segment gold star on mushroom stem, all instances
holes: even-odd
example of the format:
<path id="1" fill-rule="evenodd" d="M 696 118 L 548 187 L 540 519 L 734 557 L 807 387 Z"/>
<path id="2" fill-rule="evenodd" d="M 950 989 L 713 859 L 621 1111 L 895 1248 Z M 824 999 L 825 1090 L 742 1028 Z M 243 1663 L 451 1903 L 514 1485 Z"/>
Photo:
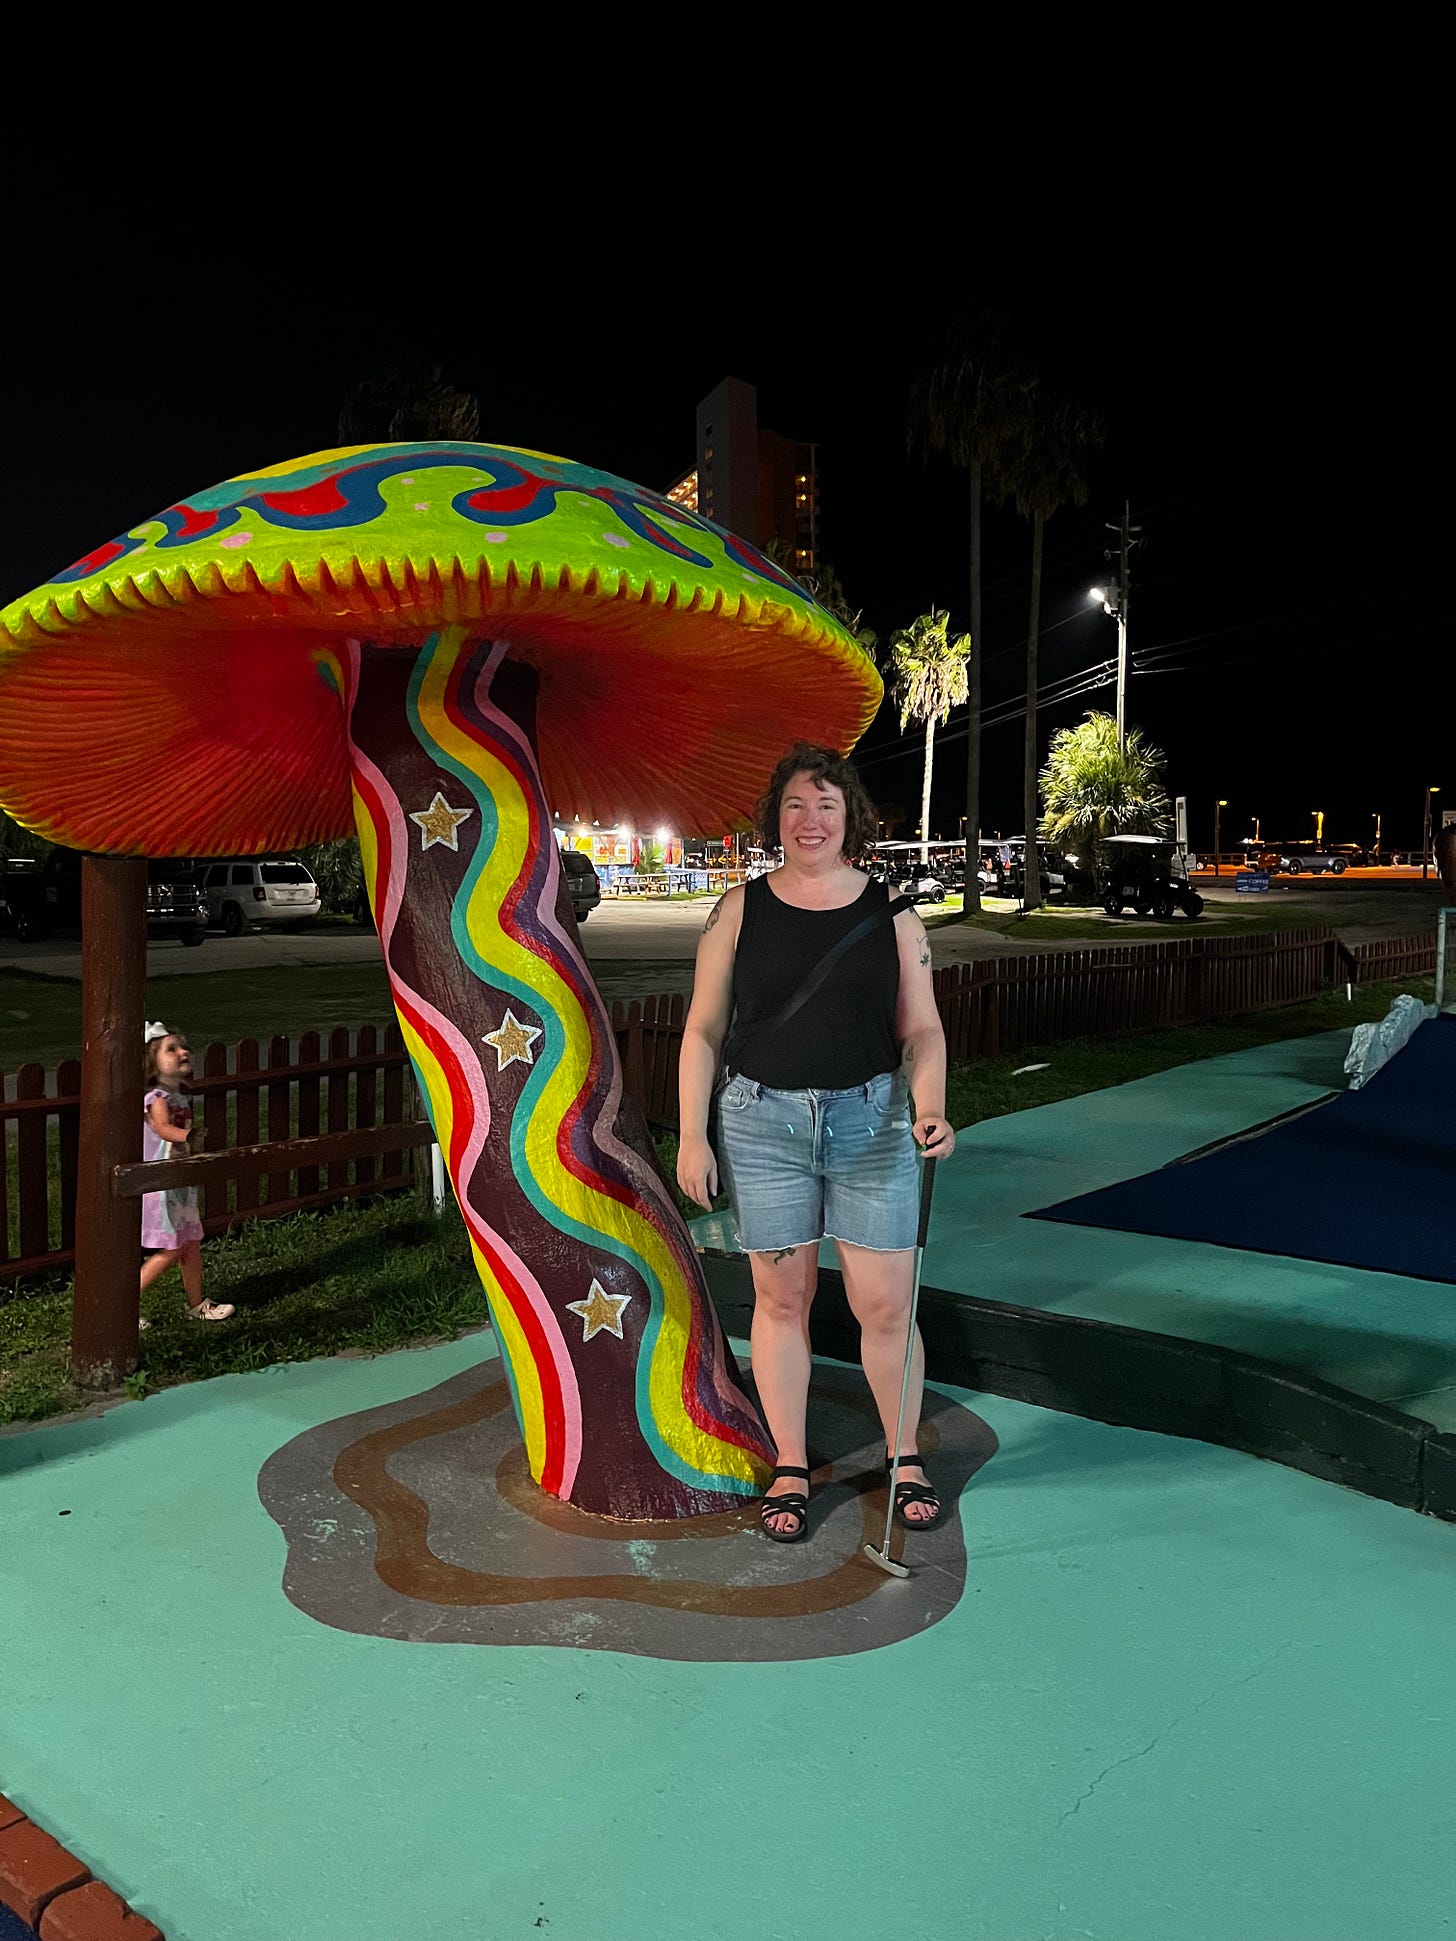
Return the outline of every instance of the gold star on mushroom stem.
<path id="1" fill-rule="evenodd" d="M 508 1007 L 502 1025 L 495 1031 L 484 1035 L 483 1042 L 495 1048 L 498 1059 L 498 1073 L 517 1060 L 531 1066 L 534 1062 L 533 1042 L 542 1035 L 542 1028 L 527 1026 L 517 1019 Z"/>
<path id="2" fill-rule="evenodd" d="M 428 808 L 419 812 L 411 812 L 409 818 L 418 825 L 422 833 L 422 851 L 426 851 L 436 843 L 443 844 L 453 851 L 458 851 L 458 826 L 475 813 L 473 808 L 453 809 L 447 804 L 441 792 L 437 790 Z"/>
<path id="3" fill-rule="evenodd" d="M 592 1279 L 587 1297 L 583 1300 L 567 1304 L 567 1310 L 581 1316 L 583 1323 L 583 1341 L 588 1342 L 599 1332 L 608 1331 L 619 1340 L 624 1338 L 621 1323 L 621 1315 L 632 1298 L 630 1294 L 614 1295 L 607 1293 L 597 1280 Z"/>

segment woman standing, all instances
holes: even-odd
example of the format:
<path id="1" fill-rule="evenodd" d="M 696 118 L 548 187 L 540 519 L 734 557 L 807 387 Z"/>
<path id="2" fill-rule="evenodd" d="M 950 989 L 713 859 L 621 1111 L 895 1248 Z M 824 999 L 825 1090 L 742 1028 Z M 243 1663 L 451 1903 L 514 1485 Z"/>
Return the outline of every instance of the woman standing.
<path id="1" fill-rule="evenodd" d="M 776 1542 L 797 1541 L 807 1529 L 806 1409 L 811 1366 L 808 1319 L 816 1288 L 819 1242 L 835 1239 L 848 1301 L 861 1329 L 863 1365 L 888 1441 L 895 1433 L 912 1285 L 917 1208 L 916 1142 L 930 1160 L 949 1157 L 955 1137 L 945 1117 L 945 1043 L 932 987 L 928 938 L 913 908 L 890 916 L 888 890 L 849 864 L 874 839 L 874 811 L 851 764 L 827 749 L 800 743 L 778 764 L 758 811 L 760 838 L 768 852 L 782 845 L 783 867 L 723 896 L 704 925 L 681 1053 L 679 1183 L 685 1195 L 709 1209 L 722 1173 L 753 1274 L 752 1362 L 755 1382 L 780 1463 L 761 1506 L 762 1529 Z M 923 1384 L 923 1350 L 917 1332 L 896 1493 L 901 1522 L 921 1529 L 938 1521 L 941 1507 L 915 1451 Z M 782 1023 L 778 1017 L 829 951 L 875 915 L 880 917 L 836 961 L 811 998 Z M 721 1053 L 718 1154 L 709 1145 L 706 1124 Z"/>

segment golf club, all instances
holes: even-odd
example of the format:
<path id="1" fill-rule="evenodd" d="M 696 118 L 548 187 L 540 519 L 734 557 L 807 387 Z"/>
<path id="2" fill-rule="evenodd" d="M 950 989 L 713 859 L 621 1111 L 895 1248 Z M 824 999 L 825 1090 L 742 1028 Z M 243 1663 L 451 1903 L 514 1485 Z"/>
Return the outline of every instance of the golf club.
<path id="1" fill-rule="evenodd" d="M 928 1158 L 923 1162 L 912 1288 L 899 1406 L 888 1480 L 888 1504 L 883 1544 L 878 1548 L 869 1542 L 863 1546 L 864 1552 L 877 1566 L 892 1576 L 904 1579 L 911 1574 L 908 1566 L 892 1557 L 890 1551 L 903 1426 L 911 1371 L 923 1256 L 928 1231 L 936 1161 Z M 933 1139 L 938 1128 L 932 1125 L 928 1131 Z"/>

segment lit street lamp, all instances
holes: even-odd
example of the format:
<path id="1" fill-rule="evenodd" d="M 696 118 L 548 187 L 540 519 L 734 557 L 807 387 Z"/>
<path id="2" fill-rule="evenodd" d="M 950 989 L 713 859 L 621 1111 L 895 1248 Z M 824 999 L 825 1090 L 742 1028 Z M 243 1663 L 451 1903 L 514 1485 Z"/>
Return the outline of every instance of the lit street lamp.
<path id="1" fill-rule="evenodd" d="M 1315 840 L 1317 845 L 1322 843 L 1323 823 L 1324 811 L 1310 811 L 1316 820 Z"/>
<path id="2" fill-rule="evenodd" d="M 1421 872 L 1423 881 L 1428 879 L 1431 850 L 1432 810 L 1432 797 L 1440 791 L 1438 784 L 1427 788 L 1425 793 Z"/>
<path id="3" fill-rule="evenodd" d="M 1217 799 L 1215 806 L 1214 831 L 1214 873 L 1216 877 L 1220 874 L 1220 812 L 1223 807 L 1228 805 L 1227 799 Z"/>
<path id="4" fill-rule="evenodd" d="M 1374 863 L 1378 866 L 1380 861 L 1381 843 L 1381 811 L 1372 812 L 1374 817 L 1375 826 L 1373 856 Z"/>

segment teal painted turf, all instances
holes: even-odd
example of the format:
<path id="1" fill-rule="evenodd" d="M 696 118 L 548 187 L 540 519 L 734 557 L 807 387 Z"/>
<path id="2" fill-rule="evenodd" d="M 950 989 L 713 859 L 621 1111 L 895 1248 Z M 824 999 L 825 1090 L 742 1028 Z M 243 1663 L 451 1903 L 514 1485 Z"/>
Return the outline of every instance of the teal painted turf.
<path id="1" fill-rule="evenodd" d="M 991 1119 L 958 1133 L 956 1153 L 940 1169 L 924 1266 L 926 1285 L 1223 1345 L 1286 1364 L 1456 1431 L 1456 1292 L 1450 1285 L 1161 1237 L 1024 1219 L 1023 1214 L 1137 1175 L 1344 1087 L 1343 1060 L 1350 1034 L 1340 1031 L 1230 1054 L 1036 1109 Z M 738 1247 L 731 1216 L 714 1215 L 692 1223 L 700 1244 Z"/>
<path id="2" fill-rule="evenodd" d="M 311 1425 L 432 1387 L 491 1351 L 483 1335 L 421 1352 L 305 1364 L 173 1390 L 93 1420 L 0 1439 L 0 1786 L 179 1941 L 880 1941 L 892 1936 L 983 1941 L 1426 1941 L 1450 1930 L 1452 1529 L 1242 1455 L 970 1397 L 1002 1444 L 964 1499 L 971 1558 L 966 1594 L 947 1621 L 899 1646 L 850 1658 L 781 1665 L 684 1664 L 574 1651 L 399 1644 L 321 1628 L 282 1597 L 283 1538 L 256 1498 L 256 1473 L 269 1454 Z M 876 1594 L 915 1597 L 915 1579 Z"/>

